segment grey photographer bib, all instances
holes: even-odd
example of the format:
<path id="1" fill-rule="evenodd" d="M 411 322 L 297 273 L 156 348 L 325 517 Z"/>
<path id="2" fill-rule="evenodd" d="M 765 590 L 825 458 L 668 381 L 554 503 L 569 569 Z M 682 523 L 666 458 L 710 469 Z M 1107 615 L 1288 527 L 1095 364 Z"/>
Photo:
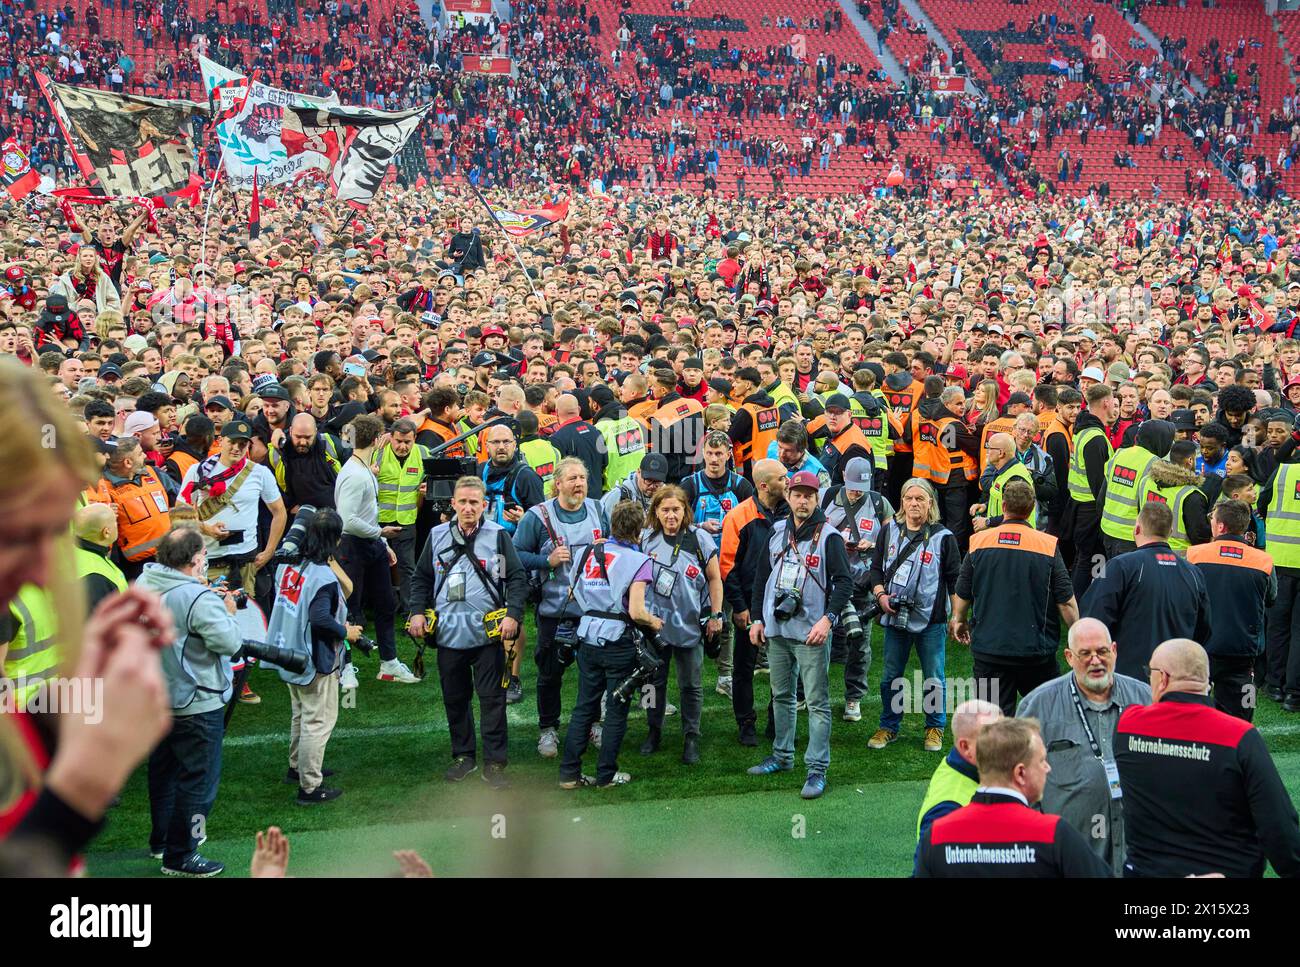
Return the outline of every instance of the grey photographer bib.
<path id="1" fill-rule="evenodd" d="M 267 628 L 266 642 L 307 656 L 307 668 L 298 674 L 282 668 L 278 669 L 282 680 L 289 684 L 310 685 L 319 672 L 315 667 L 309 611 L 311 603 L 322 588 L 338 584 L 337 577 L 328 566 L 304 561 L 299 564 L 282 564 L 277 569 L 275 577 L 276 595 Z M 336 601 L 335 620 L 346 626 L 346 597 L 340 588 Z M 276 667 L 265 662 L 264 667 Z"/>
<path id="2" fill-rule="evenodd" d="M 859 590 L 866 588 L 872 548 L 881 537 L 884 523 L 877 514 L 875 501 L 879 499 L 875 494 L 865 491 L 856 505 L 848 504 L 845 491 L 840 489 L 825 509 L 828 525 L 839 531 L 844 538 L 855 588 Z M 846 546 L 855 541 L 857 545 L 856 550 Z"/>
<path id="3" fill-rule="evenodd" d="M 435 633 L 438 648 L 468 650 L 489 644 L 483 617 L 497 608 L 505 593 L 498 576 L 505 567 L 498 554 L 500 526 L 487 520 L 481 524 L 464 553 L 457 554 L 452 529 L 459 526 L 452 522 L 439 525 L 431 531 L 427 547 L 432 556 L 431 564 L 437 590 L 432 606 L 436 616 Z M 488 577 L 498 582 L 497 597 L 489 590 L 478 570 L 468 558 L 472 554 Z"/>
<path id="4" fill-rule="evenodd" d="M 592 612 L 627 615 L 625 599 L 636 576 L 649 559 L 643 552 L 611 542 L 594 547 L 583 562 L 582 572 L 574 583 L 574 596 L 579 603 L 581 618 L 578 629 L 579 636 L 586 645 L 599 646 L 619 640 L 629 628 L 630 616 L 625 620 L 617 620 L 592 614 Z M 581 555 L 575 553 L 575 564 Z M 603 553 L 603 568 L 600 558 Z"/>
<path id="5" fill-rule="evenodd" d="M 815 530 L 817 538 L 791 542 L 789 528 L 794 525 L 792 520 L 784 519 L 774 524 L 769 540 L 768 553 L 773 564 L 765 588 L 762 614 L 765 632 L 769 637 L 778 636 L 804 642 L 812 628 L 826 613 L 828 586 L 826 567 L 826 543 L 830 536 L 837 533 L 828 523 Z M 788 621 L 779 621 L 774 610 L 777 595 L 781 589 L 796 589 L 801 597 L 801 606 Z"/>
<path id="6" fill-rule="evenodd" d="M 701 556 L 679 546 L 680 532 L 675 540 L 668 539 L 663 534 L 646 531 L 642 541 L 642 549 L 654 562 L 654 577 L 647 598 L 648 610 L 665 621 L 660 636 L 664 643 L 676 648 L 694 648 L 702 644 L 701 614 L 710 606 L 706 565 L 717 553 L 712 537 L 702 529 L 691 527 Z"/>
<path id="7" fill-rule="evenodd" d="M 561 521 L 558 511 L 558 500 L 552 499 L 529 509 L 528 513 L 535 514 L 543 524 L 544 540 L 539 553 L 547 558 L 557 546 L 551 534 L 570 549 L 572 561 L 576 563 L 588 545 L 606 536 L 602 529 L 599 505 L 589 498 L 584 500 L 585 517 L 573 523 Z M 541 588 L 541 599 L 538 605 L 538 614 L 547 617 L 579 617 L 583 611 L 575 601 L 568 600 L 571 580 L 570 563 L 557 566 L 549 573 Z M 547 514 L 541 513 L 544 506 Z M 546 525 L 549 516 L 549 529 Z"/>
<path id="8" fill-rule="evenodd" d="M 942 590 L 941 554 L 943 541 L 951 532 L 934 524 L 932 532 L 922 545 L 914 550 L 893 575 L 887 590 L 895 604 L 900 595 L 910 600 L 906 630 L 914 634 L 923 632 L 930 624 L 930 619 Z M 900 524 L 891 521 L 887 529 L 883 568 L 886 574 L 911 538 Z M 883 626 L 899 627 L 898 617 L 881 613 L 879 621 Z"/>

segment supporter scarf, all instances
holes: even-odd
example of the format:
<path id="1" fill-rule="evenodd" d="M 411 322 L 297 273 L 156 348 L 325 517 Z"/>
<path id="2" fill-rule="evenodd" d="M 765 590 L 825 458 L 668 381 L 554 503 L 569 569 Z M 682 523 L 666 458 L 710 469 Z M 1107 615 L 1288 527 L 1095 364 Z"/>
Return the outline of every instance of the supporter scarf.
<path id="1" fill-rule="evenodd" d="M 215 498 L 224 494 L 230 481 L 243 470 L 248 458 L 242 458 L 229 468 L 222 469 L 218 458 L 214 457 L 202 462 L 194 479 L 182 489 L 180 496 L 183 501 L 192 505 L 194 491 L 207 491 L 208 498 Z"/>

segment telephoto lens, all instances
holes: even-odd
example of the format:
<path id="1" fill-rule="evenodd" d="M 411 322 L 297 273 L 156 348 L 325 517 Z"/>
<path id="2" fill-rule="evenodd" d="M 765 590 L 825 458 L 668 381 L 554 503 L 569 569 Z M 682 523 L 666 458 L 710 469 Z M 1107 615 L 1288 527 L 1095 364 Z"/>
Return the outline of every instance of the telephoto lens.
<path id="1" fill-rule="evenodd" d="M 863 624 L 854 606 L 850 603 L 845 608 L 841 615 L 841 626 L 847 639 L 857 640 L 864 636 Z"/>
<path id="2" fill-rule="evenodd" d="M 317 508 L 312 505 L 302 505 L 296 514 L 282 541 L 280 546 L 273 558 L 274 563 L 293 563 L 299 560 L 301 544 L 308 525 L 317 512 Z"/>
<path id="3" fill-rule="evenodd" d="M 375 641 L 368 637 L 361 635 L 354 641 L 350 642 L 350 645 L 358 650 L 363 654 L 368 656 L 374 651 L 377 646 Z"/>
<path id="4" fill-rule="evenodd" d="M 307 654 L 298 652 L 276 645 L 245 640 L 243 644 L 244 657 L 253 658 L 264 664 L 279 667 L 293 673 L 300 673 L 306 670 L 309 658 Z"/>

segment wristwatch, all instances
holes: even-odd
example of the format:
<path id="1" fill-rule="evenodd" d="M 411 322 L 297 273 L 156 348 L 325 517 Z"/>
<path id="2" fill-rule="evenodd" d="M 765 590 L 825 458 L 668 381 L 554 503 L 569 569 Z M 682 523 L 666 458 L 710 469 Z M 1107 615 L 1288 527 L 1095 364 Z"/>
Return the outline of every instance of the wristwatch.
<path id="1" fill-rule="evenodd" d="M 836 627 L 839 621 L 840 617 L 838 614 L 832 614 L 827 614 L 826 616 L 829 620 L 832 630 Z"/>

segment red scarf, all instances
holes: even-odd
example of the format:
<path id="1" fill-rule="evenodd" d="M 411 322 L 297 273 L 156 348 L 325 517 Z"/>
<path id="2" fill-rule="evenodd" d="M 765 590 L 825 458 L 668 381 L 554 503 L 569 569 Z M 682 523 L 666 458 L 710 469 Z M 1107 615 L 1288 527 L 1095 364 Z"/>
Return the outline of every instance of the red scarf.
<path id="1" fill-rule="evenodd" d="M 201 464 L 193 480 L 182 489 L 179 497 L 185 502 L 193 505 L 193 493 L 197 490 L 207 490 L 209 499 L 218 497 L 226 492 L 229 481 L 238 475 L 244 468 L 247 461 L 246 457 L 241 459 L 229 468 L 222 469 L 218 472 L 212 473 L 205 469 L 209 461 Z M 213 458 L 213 470 L 220 468 L 219 458 Z"/>

